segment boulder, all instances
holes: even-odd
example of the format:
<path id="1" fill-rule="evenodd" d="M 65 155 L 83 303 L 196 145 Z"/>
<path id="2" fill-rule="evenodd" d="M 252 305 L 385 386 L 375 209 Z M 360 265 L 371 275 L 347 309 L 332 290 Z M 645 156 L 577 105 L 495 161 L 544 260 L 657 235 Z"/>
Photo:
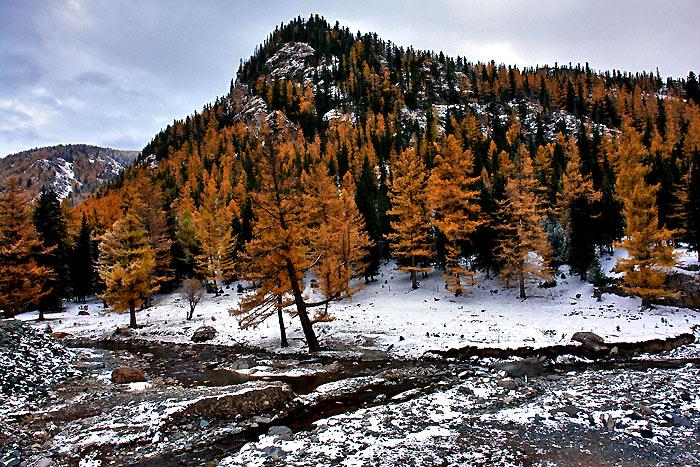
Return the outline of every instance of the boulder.
<path id="1" fill-rule="evenodd" d="M 585 353 L 594 356 L 609 353 L 609 348 L 605 344 L 603 339 L 595 333 L 589 332 L 575 332 L 570 340 L 580 342 Z"/>
<path id="2" fill-rule="evenodd" d="M 216 329 L 210 326 L 202 326 L 195 331 L 191 339 L 194 342 L 205 342 L 213 339 L 216 337 L 217 333 Z"/>
<path id="3" fill-rule="evenodd" d="M 135 368 L 125 366 L 121 366 L 114 369 L 112 373 L 111 378 L 112 382 L 119 384 L 123 384 L 135 382 L 142 382 L 147 381 L 143 372 Z"/>
<path id="4" fill-rule="evenodd" d="M 519 361 L 494 364 L 492 367 L 497 370 L 506 372 L 511 378 L 521 378 L 526 376 L 530 378 L 541 376 L 544 372 L 544 364 L 537 358 L 531 357 Z"/>

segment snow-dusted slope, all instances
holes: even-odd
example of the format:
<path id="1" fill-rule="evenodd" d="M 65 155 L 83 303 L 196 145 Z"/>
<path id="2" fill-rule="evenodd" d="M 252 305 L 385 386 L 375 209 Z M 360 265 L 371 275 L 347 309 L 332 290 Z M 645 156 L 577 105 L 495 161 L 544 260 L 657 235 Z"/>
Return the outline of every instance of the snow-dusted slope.
<path id="1" fill-rule="evenodd" d="M 444 288 L 444 280 L 439 271 L 431 271 L 416 290 L 412 290 L 407 274 L 398 273 L 390 263 L 382 268 L 380 277 L 348 300 L 331 305 L 329 310 L 337 319 L 313 325 L 323 348 L 353 352 L 369 349 L 387 350 L 396 358 L 417 358 L 432 350 L 445 350 L 469 346 L 506 348 L 539 347 L 571 343 L 572 334 L 579 331 L 591 331 L 603 337 L 607 343 L 632 342 L 671 337 L 700 330 L 700 315 L 694 310 L 664 306 L 649 310 L 641 310 L 641 299 L 605 294 L 599 302 L 592 292 L 594 287 L 561 269 L 556 287 L 543 289 L 531 283 L 528 288 L 529 299 L 520 300 L 516 289 L 504 287 L 497 279 L 485 280 L 469 288 L 471 294 L 456 298 Z M 237 284 L 232 284 L 221 297 L 206 296 L 198 306 L 193 321 L 186 321 L 187 304 L 175 294 L 159 296 L 153 307 L 138 313 L 137 321 L 145 326 L 133 332 L 140 337 L 157 341 L 189 342 L 194 331 L 202 325 L 212 326 L 219 332 L 213 343 L 226 345 L 243 344 L 279 350 L 279 328 L 276 315 L 271 317 L 256 329 L 242 330 L 227 310 L 237 307 L 240 295 L 235 292 Z M 104 310 L 101 303 L 93 302 L 89 305 L 90 316 L 77 316 L 77 305 L 69 306 L 66 311 L 52 316 L 54 330 L 66 331 L 75 336 L 98 338 L 118 327 L 128 326 L 129 317 Z M 291 352 L 306 350 L 298 318 L 285 315 Z M 604 260 L 605 273 L 610 273 L 614 258 Z M 36 312 L 21 314 L 20 319 L 31 320 L 36 318 Z M 306 294 L 312 294 L 314 289 L 308 288 Z"/>
<path id="2" fill-rule="evenodd" d="M 16 177 L 21 186 L 25 188 L 35 197 L 44 185 L 53 188 L 61 199 L 70 196 L 77 200 L 84 198 L 117 176 L 123 169 L 132 164 L 138 155 L 139 151 L 125 151 L 86 145 L 61 145 L 29 150 L 0 159 L 0 182 L 4 182 L 12 177 Z"/>

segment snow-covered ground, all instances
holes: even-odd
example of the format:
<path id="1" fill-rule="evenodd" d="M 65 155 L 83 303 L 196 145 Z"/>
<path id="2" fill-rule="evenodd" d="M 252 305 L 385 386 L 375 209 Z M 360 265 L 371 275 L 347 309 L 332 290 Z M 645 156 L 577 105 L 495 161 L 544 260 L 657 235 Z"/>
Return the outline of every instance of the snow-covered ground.
<path id="1" fill-rule="evenodd" d="M 272 433 L 261 436 L 218 464 L 223 467 L 290 465 L 392 466 L 396 465 L 503 466 L 534 465 L 698 465 L 697 424 L 700 400 L 694 393 L 699 369 L 692 365 L 672 370 L 657 368 L 623 371 L 614 370 L 576 372 L 533 379 L 514 389 L 499 387 L 499 377 L 479 369 L 473 377 L 464 378 L 454 386 L 402 402 L 363 408 L 316 421 L 313 429 L 282 438 Z"/>
<path id="2" fill-rule="evenodd" d="M 335 321 L 315 323 L 314 327 L 324 348 L 339 351 L 356 351 L 364 349 L 386 349 L 395 358 L 416 358 L 432 350 L 443 350 L 468 346 L 510 348 L 526 346 L 537 347 L 568 343 L 576 331 L 592 331 L 610 343 L 640 341 L 674 336 L 700 329 L 700 314 L 688 309 L 660 306 L 650 310 L 641 310 L 641 299 L 605 294 L 600 302 L 593 295 L 593 287 L 560 268 L 556 287 L 544 289 L 530 283 L 527 289 L 529 299 L 519 300 L 516 288 L 507 288 L 496 279 L 484 280 L 470 287 L 470 295 L 456 298 L 446 290 L 440 271 L 431 271 L 416 290 L 411 289 L 408 274 L 397 272 L 391 263 L 384 265 L 378 278 L 348 300 L 332 304 L 329 310 L 336 317 Z M 279 326 L 275 315 L 255 329 L 242 330 L 228 310 L 237 306 L 239 298 L 234 282 L 220 298 L 207 294 L 197 307 L 193 321 L 185 320 L 188 304 L 175 293 L 156 297 L 154 307 L 137 312 L 137 321 L 142 327 L 134 332 L 135 336 L 163 342 L 189 342 L 194 331 L 203 325 L 213 326 L 219 332 L 211 343 L 227 345 L 238 344 L 279 350 Z M 128 314 L 117 314 L 104 309 L 100 301 L 94 300 L 88 303 L 88 316 L 78 316 L 78 305 L 70 304 L 64 312 L 48 315 L 53 330 L 67 332 L 74 336 L 98 338 L 128 324 Z M 284 315 L 292 352 L 305 350 L 303 333 L 297 318 Z M 698 263 L 695 254 L 682 252 L 681 261 L 684 267 Z M 610 275 L 615 258 L 606 258 L 603 262 L 604 271 Z M 18 317 L 24 320 L 36 320 L 37 312 L 29 312 Z M 307 288 L 307 294 L 313 294 L 313 289 Z"/>

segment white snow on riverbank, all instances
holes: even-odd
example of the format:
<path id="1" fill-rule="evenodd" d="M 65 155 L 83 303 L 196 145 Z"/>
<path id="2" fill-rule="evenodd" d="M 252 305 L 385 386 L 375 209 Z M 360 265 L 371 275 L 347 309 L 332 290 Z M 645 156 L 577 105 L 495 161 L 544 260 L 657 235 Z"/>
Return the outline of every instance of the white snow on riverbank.
<path id="1" fill-rule="evenodd" d="M 444 289 L 444 281 L 439 271 L 431 271 L 416 290 L 411 289 L 408 274 L 398 273 L 390 263 L 383 266 L 378 278 L 348 300 L 332 304 L 329 310 L 336 320 L 313 325 L 323 348 L 341 351 L 360 351 L 368 348 L 386 350 L 396 358 L 416 358 L 431 350 L 443 350 L 468 346 L 505 348 L 536 347 L 570 343 L 571 336 L 578 331 L 593 331 L 609 342 L 631 342 L 676 336 L 700 328 L 700 314 L 692 310 L 661 306 L 648 310 L 641 310 L 641 299 L 605 294 L 600 302 L 593 295 L 593 287 L 568 274 L 568 268 L 559 269 L 556 287 L 544 289 L 530 283 L 527 288 L 529 299 L 519 300 L 517 288 L 507 288 L 496 279 L 484 280 L 470 287 L 471 294 L 457 298 Z M 271 317 L 256 329 L 241 330 L 228 310 L 237 306 L 239 297 L 235 283 L 224 289 L 224 296 L 206 295 L 197 307 L 193 321 L 186 321 L 187 304 L 175 293 L 156 297 L 154 307 L 137 312 L 137 322 L 143 327 L 133 332 L 136 336 L 157 341 L 189 342 L 194 331 L 204 325 L 212 326 L 219 332 L 211 344 L 241 344 L 279 350 L 279 327 L 276 315 Z M 88 303 L 88 316 L 78 316 L 78 305 L 70 304 L 64 312 L 47 315 L 53 330 L 67 332 L 74 336 L 99 338 L 129 324 L 128 314 L 119 314 L 103 309 L 101 302 L 94 300 Z M 298 318 L 285 314 L 285 321 L 291 346 L 287 351 L 300 351 L 306 348 Z M 694 254 L 683 253 L 683 265 L 698 264 Z M 604 271 L 610 275 L 614 257 L 603 260 Z M 37 312 L 29 312 L 17 317 L 31 322 L 37 318 Z M 307 288 L 307 294 L 313 294 L 312 288 Z"/>

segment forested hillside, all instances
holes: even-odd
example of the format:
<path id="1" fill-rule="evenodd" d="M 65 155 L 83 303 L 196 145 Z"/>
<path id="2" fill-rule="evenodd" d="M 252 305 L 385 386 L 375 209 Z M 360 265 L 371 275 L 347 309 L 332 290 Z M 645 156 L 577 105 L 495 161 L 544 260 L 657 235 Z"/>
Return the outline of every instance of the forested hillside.
<path id="1" fill-rule="evenodd" d="M 139 156 L 139 151 L 125 151 L 80 144 L 70 144 L 39 148 L 25 151 L 0 159 L 0 181 L 5 182 L 12 177 L 16 177 L 19 184 L 27 190 L 34 199 L 43 187 L 49 187 L 56 191 L 60 198 L 69 198 L 76 204 L 118 176 L 121 171 L 132 163 Z"/>
<path id="2" fill-rule="evenodd" d="M 556 267 L 566 262 L 583 280 L 605 282 L 597 257 L 621 240 L 629 256 L 616 267 L 625 274 L 624 289 L 649 303 L 674 292 L 664 287 L 667 270 L 674 264 L 673 245 L 682 240 L 697 252 L 700 241 L 700 89 L 693 72 L 686 79 L 662 79 L 657 73 L 598 72 L 581 63 L 521 69 L 397 45 L 371 34 L 357 34 L 317 17 L 299 18 L 277 28 L 238 71 L 229 94 L 158 133 L 144 149 L 136 164 L 123 172 L 118 179 L 68 213 L 65 243 L 92 253 L 74 254 L 73 269 L 93 278 L 76 282 L 85 286 L 76 297 L 99 291 L 117 308 L 134 310 L 156 292 L 170 289 L 185 277 L 198 277 L 216 294 L 220 283 L 242 278 L 254 286 L 236 311 L 243 326 L 253 325 L 289 306 L 300 317 L 310 349 L 318 348 L 311 322 L 328 318 L 325 305 L 355 293 L 359 278 L 372 279 L 382 258 L 393 258 L 417 288 L 422 270 L 444 270 L 446 286 L 457 295 L 467 295 L 476 270 L 497 275 L 525 299 L 529 287 L 553 281 Z M 310 285 L 315 288 L 314 299 L 303 292 Z"/>

